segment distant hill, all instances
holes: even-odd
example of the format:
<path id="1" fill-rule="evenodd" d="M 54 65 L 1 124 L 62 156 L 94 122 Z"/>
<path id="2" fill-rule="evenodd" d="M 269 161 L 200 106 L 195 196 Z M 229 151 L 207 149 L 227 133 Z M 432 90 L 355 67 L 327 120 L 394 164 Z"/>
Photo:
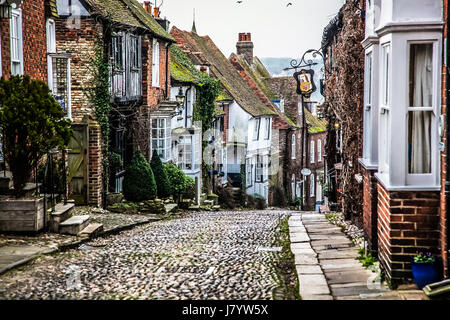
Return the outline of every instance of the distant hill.
<path id="1" fill-rule="evenodd" d="M 275 77 L 282 76 L 288 76 L 293 74 L 293 70 L 285 71 L 282 69 L 289 67 L 290 67 L 290 63 L 292 59 L 293 58 L 272 58 L 268 57 L 270 58 L 260 58 L 261 61 L 265 66 L 271 75 Z"/>

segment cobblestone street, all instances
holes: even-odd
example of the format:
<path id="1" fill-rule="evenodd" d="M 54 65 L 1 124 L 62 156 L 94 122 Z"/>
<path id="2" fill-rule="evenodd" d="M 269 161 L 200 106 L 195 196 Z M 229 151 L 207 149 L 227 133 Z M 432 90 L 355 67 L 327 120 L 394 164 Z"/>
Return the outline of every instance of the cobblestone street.
<path id="1" fill-rule="evenodd" d="M 261 299 L 273 299 L 284 285 L 277 267 L 282 256 L 276 247 L 280 247 L 280 222 L 290 214 L 288 211 L 263 211 L 207 212 L 190 213 L 170 220 L 154 222 L 105 238 L 97 238 L 73 250 L 41 257 L 29 264 L 0 276 L 0 299 Z"/>

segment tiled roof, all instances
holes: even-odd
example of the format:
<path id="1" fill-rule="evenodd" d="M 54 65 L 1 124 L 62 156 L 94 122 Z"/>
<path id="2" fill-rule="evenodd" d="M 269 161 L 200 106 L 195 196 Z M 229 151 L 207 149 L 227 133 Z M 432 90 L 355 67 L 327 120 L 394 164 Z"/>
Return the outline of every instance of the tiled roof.
<path id="1" fill-rule="evenodd" d="M 179 43 L 181 47 L 192 55 L 196 56 L 201 64 L 210 66 L 210 71 L 212 75 L 219 79 L 226 90 L 239 105 L 247 112 L 253 116 L 272 115 L 275 113 L 264 104 L 241 77 L 226 57 L 222 53 L 208 36 L 201 37 L 194 33 L 181 30 L 173 26 L 172 34 L 176 33 L 183 39 L 183 43 Z"/>
<path id="2" fill-rule="evenodd" d="M 47 17 L 52 17 L 57 18 L 59 17 L 57 7 L 57 1 L 55 0 L 46 0 L 45 3 L 46 13 Z"/>
<path id="3" fill-rule="evenodd" d="M 312 134 L 317 133 L 325 132 L 327 129 L 327 124 L 325 120 L 320 119 L 312 114 L 308 109 L 305 109 L 305 118 L 308 129 L 308 132 Z"/>
<path id="4" fill-rule="evenodd" d="M 174 40 L 158 23 L 143 7 L 137 0 L 85 0 L 97 14 L 106 19 L 128 26 L 141 28 L 150 31 L 155 36 L 164 40 L 174 42 Z"/>
<path id="5" fill-rule="evenodd" d="M 270 73 L 269 73 L 265 67 L 257 57 L 253 57 L 253 63 L 254 64 L 250 65 L 243 55 L 239 55 L 232 53 L 230 57 L 231 62 L 235 58 L 243 69 L 244 69 L 248 76 L 251 77 L 256 84 L 258 88 L 265 96 L 263 99 L 278 116 L 280 120 L 292 127 L 296 127 L 295 122 L 290 119 L 287 114 L 282 112 L 273 104 L 272 100 L 276 97 L 273 91 L 270 90 L 266 83 L 266 79 L 271 77 Z"/>
<path id="6" fill-rule="evenodd" d="M 175 81 L 182 82 L 197 84 L 202 76 L 202 72 L 197 69 L 192 62 L 184 52 L 176 45 L 172 45 L 170 48 L 171 56 L 171 60 L 170 64 L 171 68 L 171 76 Z"/>

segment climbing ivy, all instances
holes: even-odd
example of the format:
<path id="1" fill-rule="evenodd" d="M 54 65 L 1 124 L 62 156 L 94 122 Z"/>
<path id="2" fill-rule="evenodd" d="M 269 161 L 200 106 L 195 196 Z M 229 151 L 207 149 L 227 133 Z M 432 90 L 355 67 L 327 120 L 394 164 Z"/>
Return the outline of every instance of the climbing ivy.
<path id="1" fill-rule="evenodd" d="M 194 107 L 194 121 L 201 121 L 203 126 L 203 131 L 206 131 L 211 128 L 215 115 L 215 102 L 221 91 L 220 81 L 212 78 L 206 75 L 204 75 L 201 80 L 197 86 L 197 98 L 196 103 Z"/>
<path id="2" fill-rule="evenodd" d="M 110 125 L 109 120 L 110 110 L 109 71 L 109 67 L 107 54 L 105 52 L 104 41 L 99 40 L 96 45 L 94 57 L 90 59 L 90 68 L 92 75 L 92 80 L 90 88 L 87 90 L 87 94 L 92 104 L 94 113 L 101 129 L 102 143 L 101 149 L 102 153 L 102 172 L 103 194 L 108 190 L 109 178 L 109 162 L 110 158 L 109 149 L 109 143 Z"/>

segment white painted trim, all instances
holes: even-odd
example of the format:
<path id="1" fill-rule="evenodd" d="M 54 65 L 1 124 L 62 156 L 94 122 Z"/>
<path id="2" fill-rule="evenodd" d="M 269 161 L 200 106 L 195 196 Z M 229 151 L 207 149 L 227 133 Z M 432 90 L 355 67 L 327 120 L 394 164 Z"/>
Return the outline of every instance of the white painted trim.
<path id="1" fill-rule="evenodd" d="M 12 9 L 12 14 L 14 15 L 18 15 L 18 19 L 19 23 L 18 22 L 19 28 L 18 32 L 19 40 L 19 53 L 20 71 L 20 75 L 24 75 L 24 68 L 23 47 L 23 38 L 22 13 L 22 9 Z M 11 33 L 12 29 L 11 26 L 13 19 L 11 18 L 9 22 L 10 22 L 10 40 L 11 38 Z M 10 54 L 11 58 L 11 73 L 13 68 L 12 54 Z M 12 50 L 12 46 L 10 46 L 10 50 Z"/>
<path id="2" fill-rule="evenodd" d="M 375 173 L 375 176 L 378 182 L 388 191 L 440 191 L 441 189 L 441 185 L 392 185 L 387 181 L 386 180 L 386 175 Z"/>
<path id="3" fill-rule="evenodd" d="M 358 161 L 362 166 L 364 168 L 367 170 L 377 170 L 378 168 L 378 163 L 371 163 L 369 159 L 359 158 Z"/>

